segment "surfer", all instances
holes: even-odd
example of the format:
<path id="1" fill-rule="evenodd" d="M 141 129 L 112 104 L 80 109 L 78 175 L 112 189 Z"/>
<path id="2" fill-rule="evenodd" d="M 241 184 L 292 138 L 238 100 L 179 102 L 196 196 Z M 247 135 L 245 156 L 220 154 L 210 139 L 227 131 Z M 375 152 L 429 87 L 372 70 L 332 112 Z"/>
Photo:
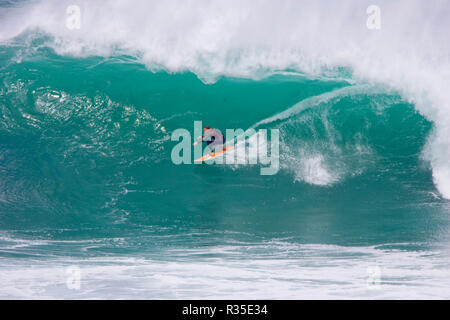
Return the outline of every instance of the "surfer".
<path id="1" fill-rule="evenodd" d="M 219 150 L 226 151 L 226 147 L 225 149 L 224 144 L 225 139 L 223 134 L 222 134 L 220 130 L 206 126 L 203 127 L 204 135 L 197 138 L 198 141 L 194 142 L 193 145 L 197 145 L 201 141 L 206 141 L 208 146 L 211 151 L 211 156 L 214 157 L 215 155 L 215 150 Z"/>

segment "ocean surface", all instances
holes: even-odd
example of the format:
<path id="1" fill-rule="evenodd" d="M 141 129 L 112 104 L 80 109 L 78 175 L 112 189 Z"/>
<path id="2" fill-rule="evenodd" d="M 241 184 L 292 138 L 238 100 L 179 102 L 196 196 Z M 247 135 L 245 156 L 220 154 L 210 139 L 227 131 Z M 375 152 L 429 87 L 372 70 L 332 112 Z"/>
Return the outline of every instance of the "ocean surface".
<path id="1" fill-rule="evenodd" d="M 373 30 L 366 26 L 368 1 L 55 1 L 0 1 L 0 298 L 41 299 L 131 298 L 136 299 L 326 299 L 450 299 L 450 36 L 450 1 L 377 1 L 381 12 L 381 29 Z M 175 129 L 194 130 L 194 120 L 219 129 L 279 129 L 279 171 L 274 175 L 260 175 L 260 164 L 216 165 L 173 164 L 171 150 L 178 143 L 170 138 Z M 79 24 L 73 22 L 74 14 L 80 14 Z"/>

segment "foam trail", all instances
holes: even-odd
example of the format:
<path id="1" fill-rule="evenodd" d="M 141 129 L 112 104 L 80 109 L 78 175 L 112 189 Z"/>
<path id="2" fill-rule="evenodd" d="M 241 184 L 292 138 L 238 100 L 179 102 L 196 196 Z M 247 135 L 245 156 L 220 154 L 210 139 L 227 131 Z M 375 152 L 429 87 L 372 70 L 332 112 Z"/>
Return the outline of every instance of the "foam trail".
<path id="1" fill-rule="evenodd" d="M 66 9 L 74 1 L 41 0 L 9 5 L 0 9 L 0 41 L 6 43 L 27 31 L 50 35 L 46 43 L 58 53 L 77 56 L 129 54 L 136 57 L 152 70 L 163 69 L 173 72 L 191 71 L 207 82 L 215 81 L 221 75 L 258 78 L 279 70 L 292 70 L 317 75 L 332 71 L 340 72 L 339 67 L 348 67 L 354 79 L 387 84 L 415 104 L 418 111 L 435 123 L 434 131 L 424 151 L 424 158 L 431 163 L 435 185 L 444 197 L 450 198 L 450 140 L 450 92 L 447 87 L 450 82 L 450 43 L 448 33 L 450 29 L 450 4 L 448 0 L 437 0 L 430 3 L 419 0 L 377 1 L 381 11 L 381 30 L 369 30 L 366 26 L 367 15 L 366 10 L 372 1 L 272 1 L 266 0 L 244 1 L 152 1 L 136 0 L 132 5 L 127 1 L 76 1 L 81 10 L 81 29 L 71 30 L 65 27 L 67 16 Z M 25 39 L 32 40 L 34 36 Z"/>
<path id="2" fill-rule="evenodd" d="M 250 128 L 256 128 L 262 125 L 269 124 L 278 121 L 286 119 L 296 114 L 298 114 L 308 109 L 319 105 L 327 102 L 335 98 L 342 96 L 347 96 L 360 93 L 367 93 L 371 90 L 370 92 L 374 92 L 373 88 L 367 85 L 361 85 L 357 86 L 351 86 L 342 88 L 329 92 L 324 93 L 320 95 L 311 97 L 303 100 L 299 102 L 293 106 L 275 115 L 260 121 L 255 124 Z"/>

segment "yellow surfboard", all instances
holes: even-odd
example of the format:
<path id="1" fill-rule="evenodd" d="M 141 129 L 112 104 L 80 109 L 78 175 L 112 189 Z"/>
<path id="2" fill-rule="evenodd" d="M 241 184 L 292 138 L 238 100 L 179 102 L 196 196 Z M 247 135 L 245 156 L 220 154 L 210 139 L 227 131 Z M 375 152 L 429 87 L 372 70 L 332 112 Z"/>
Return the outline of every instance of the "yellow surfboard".
<path id="1" fill-rule="evenodd" d="M 210 160 L 217 157 L 221 156 L 226 152 L 232 149 L 233 147 L 234 146 L 229 146 L 224 149 L 224 150 L 219 152 L 215 152 L 214 156 L 213 156 L 210 154 L 208 154 L 200 158 L 193 160 L 196 162 L 198 162 Z"/>

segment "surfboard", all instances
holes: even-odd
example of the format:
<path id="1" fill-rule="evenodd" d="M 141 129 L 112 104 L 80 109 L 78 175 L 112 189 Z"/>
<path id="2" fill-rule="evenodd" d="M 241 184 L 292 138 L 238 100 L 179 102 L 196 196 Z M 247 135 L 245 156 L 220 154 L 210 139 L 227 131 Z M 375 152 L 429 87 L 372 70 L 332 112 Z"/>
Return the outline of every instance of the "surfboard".
<path id="1" fill-rule="evenodd" d="M 196 162 L 211 160 L 211 159 L 222 156 L 224 153 L 232 149 L 233 147 L 234 146 L 229 146 L 224 149 L 224 150 L 219 152 L 215 152 L 214 156 L 213 156 L 210 154 L 208 154 L 200 158 L 193 160 Z"/>

